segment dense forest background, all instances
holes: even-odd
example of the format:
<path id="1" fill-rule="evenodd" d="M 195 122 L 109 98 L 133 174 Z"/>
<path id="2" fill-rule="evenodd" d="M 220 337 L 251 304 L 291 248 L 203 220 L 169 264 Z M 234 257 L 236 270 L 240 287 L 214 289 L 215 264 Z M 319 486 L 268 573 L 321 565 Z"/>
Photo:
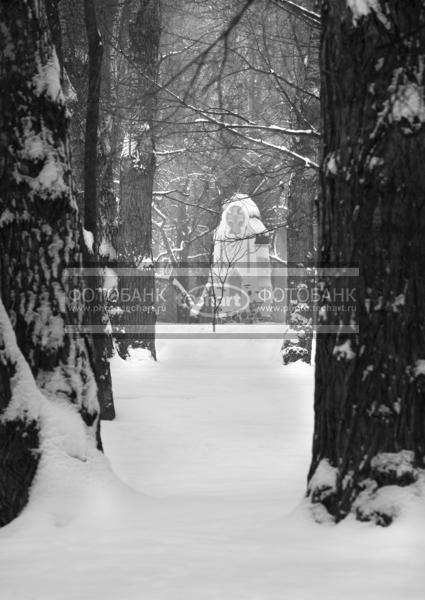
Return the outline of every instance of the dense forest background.
<path id="1" fill-rule="evenodd" d="M 317 246 L 317 202 L 320 104 L 319 99 L 319 22 L 312 12 L 313 2 L 305 2 L 305 13 L 294 12 L 290 2 L 226 2 L 186 1 L 179 3 L 106 0 L 102 2 L 75 0 L 58 4 L 58 27 L 61 31 L 64 75 L 69 84 L 72 158 L 77 193 L 87 229 L 94 232 L 96 257 L 110 266 L 143 267 L 146 275 L 130 281 L 128 277 L 120 279 L 121 289 L 128 285 L 144 300 L 146 312 L 119 314 L 119 306 L 109 307 L 108 313 L 113 323 L 128 335 L 117 344 L 121 355 L 127 357 L 129 344 L 147 346 L 154 355 L 154 284 L 149 265 L 158 274 L 175 275 L 181 266 L 188 271 L 176 279 L 183 292 L 206 283 L 206 276 L 190 280 L 191 266 L 211 264 L 214 231 L 220 220 L 223 205 L 237 193 L 245 193 L 256 202 L 269 235 L 272 260 L 278 265 L 312 266 Z M 311 359 L 311 333 L 301 339 L 284 342 L 284 360 Z M 311 330 L 312 314 L 298 313 L 296 302 L 287 306 L 294 329 Z M 133 326 L 148 333 L 135 336 L 129 332 Z M 98 128 L 93 121 L 97 103 Z M 96 146 L 97 165 L 92 161 Z M 299 278 L 291 285 L 303 285 Z"/>
<path id="2" fill-rule="evenodd" d="M 189 1 L 176 3 L 132 2 L 106 0 L 95 6 L 103 44 L 99 145 L 104 154 L 100 179 L 106 195 L 105 173 L 109 175 L 109 193 L 119 200 L 123 221 L 126 189 L 121 180 L 126 171 L 123 165 L 129 156 L 141 160 L 147 137 L 142 135 L 148 124 L 155 151 L 155 181 L 153 191 L 153 246 L 147 239 L 145 253 L 158 262 L 178 263 L 197 258 L 209 259 L 213 229 L 217 226 L 223 202 L 236 193 L 246 193 L 255 200 L 271 232 L 287 226 L 294 239 L 289 248 L 295 260 L 306 260 L 312 251 L 312 235 L 303 232 L 312 227 L 313 198 L 317 190 L 319 104 L 318 29 L 284 10 L 284 4 L 262 1 L 257 3 Z M 75 94 L 72 98 L 73 153 L 78 189 L 82 190 L 85 118 L 89 67 L 83 0 L 60 4 L 64 44 L 64 64 Z M 118 204 L 110 203 L 109 228 L 116 221 Z M 135 48 L 132 42 L 138 28 L 141 47 Z"/>

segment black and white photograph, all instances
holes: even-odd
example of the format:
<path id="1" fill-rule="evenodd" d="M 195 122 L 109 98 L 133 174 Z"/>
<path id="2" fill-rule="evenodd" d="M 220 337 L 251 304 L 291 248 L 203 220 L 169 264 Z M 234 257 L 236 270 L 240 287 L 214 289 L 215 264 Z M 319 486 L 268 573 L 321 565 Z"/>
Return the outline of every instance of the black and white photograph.
<path id="1" fill-rule="evenodd" d="M 425 0 L 0 0 L 0 600 L 423 600 L 425 596 Z"/>

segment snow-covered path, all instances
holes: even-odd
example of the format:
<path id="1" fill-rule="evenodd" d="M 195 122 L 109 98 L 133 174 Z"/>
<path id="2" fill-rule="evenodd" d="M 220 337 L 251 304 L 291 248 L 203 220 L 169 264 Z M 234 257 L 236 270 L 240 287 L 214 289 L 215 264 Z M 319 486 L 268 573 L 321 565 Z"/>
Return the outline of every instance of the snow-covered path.
<path id="1" fill-rule="evenodd" d="M 337 527 L 313 524 L 302 504 L 311 446 L 313 369 L 303 363 L 282 368 L 277 340 L 191 340 L 159 340 L 159 360 L 156 364 L 140 351 L 129 362 L 114 358 L 113 371 L 118 420 L 103 425 L 103 441 L 114 471 L 129 487 L 120 483 L 101 466 L 89 472 L 79 487 L 72 483 L 60 494 L 44 485 L 24 517 L 0 534 L 1 600 L 359 600 L 420 600 L 425 590 L 423 514 L 385 529 L 348 521 Z M 66 519 L 57 506 L 58 499 L 66 499 Z"/>
<path id="2" fill-rule="evenodd" d="M 142 353 L 128 364 L 116 359 L 114 365 L 114 386 L 118 399 L 118 421 L 105 424 L 103 431 L 106 449 L 115 470 L 128 484 L 145 493 L 163 497 L 248 497 L 261 495 L 266 499 L 278 494 L 290 509 L 304 492 L 311 440 L 312 416 L 312 368 L 301 364 L 285 369 L 281 366 L 278 340 L 251 339 L 191 340 L 158 340 L 160 362 L 156 364 Z M 124 438 L 127 444 L 124 453 L 121 445 Z"/>

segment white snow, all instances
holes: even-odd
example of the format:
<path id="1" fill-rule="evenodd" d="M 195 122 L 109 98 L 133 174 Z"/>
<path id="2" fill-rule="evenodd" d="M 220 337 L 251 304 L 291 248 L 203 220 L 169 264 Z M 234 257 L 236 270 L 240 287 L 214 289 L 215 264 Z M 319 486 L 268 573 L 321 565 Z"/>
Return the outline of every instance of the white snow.
<path id="1" fill-rule="evenodd" d="M 57 456 L 57 447 L 50 447 L 34 487 L 31 502 L 20 518 L 0 532 L 1 600 L 287 600 L 418 600 L 423 598 L 425 553 L 423 504 L 412 502 L 412 516 L 402 516 L 388 529 L 348 520 L 337 526 L 313 523 L 303 499 L 310 458 L 313 418 L 313 369 L 302 362 L 282 367 L 278 340 L 256 339 L 159 339 L 158 346 L 159 361 L 155 363 L 144 351 L 134 352 L 129 363 L 115 357 L 112 364 L 118 420 L 102 424 L 105 449 L 120 480 L 113 475 L 104 459 L 85 440 L 75 419 L 75 447 L 64 432 L 68 455 Z M 48 421 L 59 432 L 67 407 L 61 405 Z M 189 331 L 211 331 L 210 326 L 187 326 Z"/>
<path id="2" fill-rule="evenodd" d="M 382 57 L 376 61 L 375 68 L 378 73 L 383 67 L 385 63 L 385 59 Z"/>
<path id="3" fill-rule="evenodd" d="M 354 359 L 356 355 L 354 351 L 352 350 L 351 345 L 351 341 L 348 339 L 340 345 L 336 345 L 333 350 L 333 354 L 338 360 L 341 359 L 350 360 Z"/>
<path id="4" fill-rule="evenodd" d="M 417 119 L 421 123 L 425 122 L 425 112 L 424 89 L 423 85 L 419 85 L 414 82 L 409 82 L 403 85 L 398 85 L 396 92 L 392 98 L 392 116 L 395 121 L 399 121 L 404 118 L 413 124 Z"/>
<path id="5" fill-rule="evenodd" d="M 363 370 L 362 379 L 362 381 L 365 381 L 368 376 L 373 372 L 375 368 L 373 364 L 369 365 Z"/>
<path id="6" fill-rule="evenodd" d="M 406 486 L 386 485 L 375 490 L 372 484 L 363 491 L 359 495 L 355 502 L 355 507 L 361 515 L 366 516 L 380 515 L 384 514 L 396 519 L 400 520 L 406 511 L 410 511 L 414 514 L 417 508 L 420 508 L 423 516 L 423 495 L 425 486 L 423 480 L 414 484 Z M 418 500 L 422 495 L 422 500 Z"/>
<path id="7" fill-rule="evenodd" d="M 115 259 L 117 255 L 115 249 L 111 243 L 111 242 L 104 238 L 103 238 L 99 248 L 99 255 L 101 256 L 110 258 L 111 260 Z"/>
<path id="8" fill-rule="evenodd" d="M 396 296 L 393 306 L 397 307 L 400 306 L 404 306 L 405 304 L 405 296 L 403 293 Z"/>
<path id="9" fill-rule="evenodd" d="M 53 48 L 52 54 L 49 58 L 46 63 L 42 65 L 39 57 L 37 58 L 38 64 L 38 73 L 33 79 L 36 94 L 39 96 L 44 93 L 53 101 L 60 103 L 64 102 L 64 97 L 62 91 L 60 77 L 60 67 L 58 58 L 55 49 Z"/>
<path id="10" fill-rule="evenodd" d="M 425 65 L 424 58 L 421 56 L 418 57 L 418 65 L 412 74 L 408 74 L 403 68 L 399 67 L 394 70 L 392 80 L 390 86 L 388 87 L 389 99 L 383 103 L 383 107 L 378 116 L 377 126 L 374 133 L 371 137 L 373 137 L 381 124 L 382 124 L 386 118 L 390 122 L 402 122 L 403 127 L 406 128 L 406 121 L 408 124 L 407 130 L 410 131 L 419 129 L 425 121 L 424 80 Z"/>
<path id="11" fill-rule="evenodd" d="M 30 421 L 39 419 L 39 398 L 41 395 L 37 390 L 29 367 L 18 348 L 15 335 L 8 315 L 0 297 L 0 352 L 4 353 L 11 365 L 14 365 L 15 373 L 10 382 L 11 396 L 11 400 L 6 409 L 1 414 L 1 421 L 13 420 L 17 418 Z"/>
<path id="12" fill-rule="evenodd" d="M 368 15 L 372 10 L 376 11 L 379 9 L 379 5 L 378 0 L 347 0 L 347 3 L 353 14 L 354 19 L 356 20 L 360 18 Z"/>
<path id="13" fill-rule="evenodd" d="M 389 453 L 387 452 L 378 454 L 372 459 L 371 464 L 373 469 L 382 473 L 394 472 L 399 479 L 401 477 L 412 472 L 412 466 L 414 462 L 414 455 L 413 451 L 403 450 L 397 453 Z"/>
<path id="14" fill-rule="evenodd" d="M 338 172 L 338 167 L 335 155 L 334 153 L 331 153 L 328 158 L 326 166 L 326 171 L 331 174 L 336 175 Z"/>
<path id="15" fill-rule="evenodd" d="M 88 251 L 93 255 L 93 251 L 94 237 L 92 232 L 84 228 L 83 229 L 83 233 L 84 243 Z"/>
<path id="16" fill-rule="evenodd" d="M 0 228 L 13 222 L 15 217 L 13 213 L 7 208 L 5 209 L 4 209 L 0 216 Z"/>
<path id="17" fill-rule="evenodd" d="M 105 267 L 102 271 L 103 281 L 103 286 L 104 290 L 109 291 L 118 288 L 118 276 L 115 270 L 109 267 Z"/>
<path id="18" fill-rule="evenodd" d="M 31 127 L 31 123 L 26 129 L 25 133 L 24 142 L 24 147 L 21 153 L 21 157 L 27 159 L 32 160 L 41 159 L 46 156 L 46 142 L 42 134 L 35 134 Z"/>
<path id="19" fill-rule="evenodd" d="M 33 193 L 53 198 L 57 198 L 61 195 L 69 192 L 69 189 L 64 180 L 64 165 L 56 154 L 52 152 L 47 155 L 42 168 L 36 177 L 30 177 L 19 172 L 15 168 L 14 175 L 15 180 L 19 183 L 26 181 Z"/>
<path id="20" fill-rule="evenodd" d="M 368 161 L 368 167 L 370 170 L 374 170 L 373 169 L 383 165 L 384 163 L 384 159 L 380 157 L 376 156 L 371 156 Z"/>
<path id="21" fill-rule="evenodd" d="M 30 369 L 17 345 L 15 335 L 8 316 L 3 304 L 0 299 L 0 347 L 15 371 L 10 381 L 11 391 L 11 401 L 1 415 L 1 421 L 9 421 L 17 419 L 29 421 L 37 421 L 39 425 L 40 447 L 42 467 L 37 476 L 34 488 L 36 493 L 38 482 L 44 478 L 44 463 L 49 468 L 53 468 L 55 478 L 59 479 L 56 461 L 52 459 L 52 453 L 60 457 L 59 464 L 62 459 L 77 458 L 85 462 L 91 446 L 96 454 L 94 432 L 85 427 L 77 411 L 76 407 L 56 395 L 53 401 L 49 400 L 37 387 Z M 29 512 L 34 507 L 30 503 Z"/>
<path id="22" fill-rule="evenodd" d="M 405 298 L 405 294 L 402 293 L 397 295 L 392 303 L 392 310 L 395 312 L 399 312 L 400 308 L 404 306 L 405 306 L 406 299 Z"/>
<path id="23" fill-rule="evenodd" d="M 53 155 L 49 155 L 42 169 L 37 178 L 38 183 L 41 189 L 49 190 L 51 193 L 54 188 L 56 196 L 63 192 L 66 192 L 68 189 L 63 180 L 63 165 L 57 161 Z"/>
<path id="24" fill-rule="evenodd" d="M 26 182 L 30 189 L 30 198 L 36 194 L 43 195 L 47 198 L 56 198 L 63 194 L 69 193 L 69 188 L 65 181 L 66 177 L 65 173 L 66 169 L 66 165 L 64 161 L 64 155 L 65 149 L 62 145 L 58 148 L 57 142 L 49 128 L 42 124 L 40 131 L 35 131 L 33 120 L 27 117 L 22 117 L 22 127 L 21 148 L 18 152 L 19 159 L 25 163 L 27 161 L 39 161 L 42 165 L 40 170 L 37 175 L 33 177 L 26 174 L 26 170 L 19 161 L 16 166 L 13 174 L 15 179 L 18 183 Z"/>
<path id="25" fill-rule="evenodd" d="M 309 489 L 313 492 L 320 492 L 322 498 L 336 490 L 337 473 L 337 469 L 331 465 L 327 459 L 322 459 L 316 469 L 309 483 Z"/>
<path id="26" fill-rule="evenodd" d="M 347 6 L 351 9 L 353 16 L 353 21 L 355 26 L 358 20 L 363 17 L 366 17 L 373 11 L 381 22 L 387 29 L 391 28 L 390 22 L 382 10 L 381 5 L 379 0 L 347 0 Z"/>
<path id="27" fill-rule="evenodd" d="M 420 375 L 425 375 L 425 359 L 418 359 L 415 364 L 414 370 L 414 374 L 416 378 L 417 377 Z"/>

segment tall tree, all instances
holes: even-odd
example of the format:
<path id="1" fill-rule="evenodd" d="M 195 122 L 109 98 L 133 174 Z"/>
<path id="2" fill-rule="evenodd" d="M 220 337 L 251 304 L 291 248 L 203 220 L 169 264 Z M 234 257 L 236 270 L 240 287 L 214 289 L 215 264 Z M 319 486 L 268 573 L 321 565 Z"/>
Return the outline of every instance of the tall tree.
<path id="1" fill-rule="evenodd" d="M 288 197 L 287 258 L 289 268 L 305 268 L 302 276 L 288 276 L 289 288 L 298 292 L 294 295 L 288 293 L 287 315 L 291 333 L 291 339 L 285 339 L 283 347 L 283 360 L 285 364 L 301 359 L 310 364 L 311 360 L 313 329 L 313 306 L 311 300 L 311 292 L 314 282 L 312 267 L 315 254 L 315 200 L 318 188 L 318 173 L 307 169 L 302 165 L 295 165 L 290 178 Z M 298 129 L 312 127 L 318 130 L 320 125 L 319 78 L 319 63 L 318 59 L 319 35 L 314 25 L 296 15 L 291 18 L 293 46 L 292 68 L 296 85 L 291 99 L 293 126 Z M 300 154 L 314 156 L 318 155 L 318 142 L 313 138 L 305 136 L 294 140 L 293 149 Z M 312 0 L 303 0 L 303 4 L 311 10 L 313 4 Z M 309 302 L 305 302 L 306 293 L 310 298 Z"/>
<path id="2" fill-rule="evenodd" d="M 116 253 L 117 201 L 114 186 L 114 174 L 118 172 L 118 143 L 119 121 L 118 100 L 114 72 L 118 69 L 116 57 L 116 30 L 119 24 L 119 0 L 96 1 L 96 9 L 101 37 L 103 41 L 103 54 L 100 83 L 100 125 L 98 135 L 98 146 L 97 150 L 98 162 L 97 174 L 99 198 L 98 203 L 98 228 L 99 254 L 106 260 L 114 260 Z"/>
<path id="3" fill-rule="evenodd" d="M 110 136 L 112 124 L 110 82 L 111 58 L 111 34 L 117 2 L 113 0 L 101 3 L 94 0 L 75 0 L 66 3 L 61 2 L 58 10 L 58 0 L 47 0 L 50 27 L 55 47 L 61 47 L 64 77 L 69 79 L 73 89 L 72 100 L 69 104 L 72 115 L 71 128 L 72 172 L 78 194 L 78 202 L 83 218 L 88 246 L 84 249 L 84 263 L 90 270 L 86 280 L 91 291 L 86 296 L 87 300 L 85 325 L 91 330 L 88 339 L 94 368 L 102 419 L 114 419 L 113 395 L 109 359 L 113 351 L 112 337 L 104 331 L 108 322 L 107 305 L 101 271 L 96 270 L 105 265 L 113 252 L 112 233 L 116 219 L 113 208 L 116 204 L 112 188 L 112 147 Z M 98 23 L 98 11 L 102 22 Z M 104 100 L 100 97 L 103 91 Z"/>
<path id="4" fill-rule="evenodd" d="M 308 493 L 319 514 L 324 507 L 336 522 L 353 512 L 358 519 L 388 525 L 401 511 L 393 486 L 414 486 L 425 463 L 425 248 L 423 235 L 425 224 L 425 105 L 424 78 L 425 50 L 425 6 L 422 0 L 405 3 L 394 0 L 382 0 L 362 2 L 339 0 L 322 2 L 323 29 L 321 45 L 322 101 L 324 148 L 320 210 L 320 266 L 340 269 L 341 276 L 325 280 L 321 324 L 339 331 L 344 325 L 346 333 L 323 333 L 317 341 L 314 439 Z M 332 295 L 356 287 L 356 313 L 328 311 L 325 307 Z M 360 277 L 356 280 L 342 274 L 342 268 L 358 265 Z"/>
<path id="5" fill-rule="evenodd" d="M 47 402 L 68 406 L 70 413 L 79 414 L 87 430 L 89 444 L 100 444 L 98 433 L 98 406 L 94 381 L 85 340 L 78 331 L 83 311 L 78 299 L 82 294 L 67 274 L 69 268 L 75 268 L 76 282 L 80 281 L 81 254 L 78 231 L 79 227 L 77 206 L 72 188 L 68 138 L 68 112 L 61 86 L 61 71 L 56 51 L 51 41 L 44 1 L 36 0 L 17 0 L 0 4 L 0 80 L 1 84 L 0 137 L 0 281 L 2 302 L 0 324 L 0 495 L 0 524 L 5 524 L 15 517 L 26 503 L 29 489 L 40 458 L 40 442 L 43 426 L 38 410 L 38 397 L 32 391 L 22 354 Z M 18 347 L 14 346 L 9 324 L 12 323 Z"/>
<path id="6" fill-rule="evenodd" d="M 152 252 L 152 210 L 155 161 L 154 119 L 156 114 L 156 86 L 159 64 L 159 44 L 161 28 L 160 11 L 160 2 L 156 0 L 140 0 L 130 3 L 129 8 L 128 36 L 129 68 L 125 132 L 121 156 L 119 223 L 117 239 L 117 257 L 120 264 L 130 270 L 130 275 L 120 278 L 122 315 L 120 326 L 124 333 L 117 346 L 122 357 L 127 355 L 129 346 L 147 347 L 155 357 L 154 326 L 155 322 L 154 299 L 154 282 Z M 125 301 L 125 294 L 130 301 Z M 131 11 L 135 6 L 135 13 Z"/>
<path id="7" fill-rule="evenodd" d="M 100 250 L 100 243 L 104 241 L 107 228 L 102 226 L 104 221 L 101 217 L 100 207 L 104 208 L 109 203 L 107 185 L 103 186 L 99 185 L 98 167 L 104 162 L 103 153 L 98 152 L 101 80 L 103 57 L 103 45 L 97 21 L 96 6 L 94 0 L 84 0 L 84 13 L 88 44 L 88 81 L 86 122 L 84 144 L 84 229 L 87 237 L 84 255 L 84 265 L 94 269 L 94 274 L 86 279 L 93 293 L 94 302 L 87 302 L 86 322 L 92 331 L 88 338 L 89 347 L 91 351 L 93 368 L 97 384 L 99 402 L 101 409 L 101 418 L 111 421 L 115 416 L 109 359 L 112 355 L 112 340 L 106 329 L 109 323 L 102 274 L 96 272 L 99 266 Z"/>

